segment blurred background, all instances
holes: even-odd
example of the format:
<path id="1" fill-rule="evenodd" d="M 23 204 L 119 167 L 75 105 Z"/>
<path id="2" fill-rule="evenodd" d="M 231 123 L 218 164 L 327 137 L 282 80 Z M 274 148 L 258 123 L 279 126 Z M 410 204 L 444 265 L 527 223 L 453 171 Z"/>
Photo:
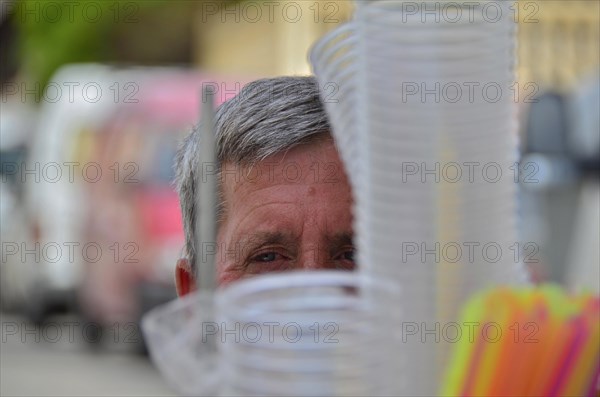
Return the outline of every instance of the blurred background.
<path id="1" fill-rule="evenodd" d="M 311 73 L 306 54 L 314 41 L 352 16 L 352 1 L 176 1 L 77 1 L 2 1 L 0 9 L 1 58 L 0 81 L 0 197 L 1 241 L 0 298 L 2 327 L 0 389 L 1 395 L 172 395 L 148 360 L 139 327 L 140 316 L 152 307 L 175 298 L 173 268 L 183 249 L 183 233 L 178 199 L 173 188 L 173 160 L 178 143 L 197 121 L 202 103 L 199 89 L 208 83 L 215 88 L 217 104 L 231 98 L 246 83 L 260 77 Z M 523 257 L 535 282 L 555 281 L 573 290 L 600 291 L 600 183 L 599 71 L 600 3 L 596 1 L 514 1 L 515 19 L 518 23 L 518 76 L 514 94 L 520 110 L 521 158 L 519 174 Z"/>

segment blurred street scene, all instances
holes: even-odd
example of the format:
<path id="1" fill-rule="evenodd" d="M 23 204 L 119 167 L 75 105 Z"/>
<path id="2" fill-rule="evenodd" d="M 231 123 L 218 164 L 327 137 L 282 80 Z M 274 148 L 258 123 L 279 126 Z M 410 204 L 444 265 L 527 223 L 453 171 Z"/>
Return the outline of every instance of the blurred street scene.
<path id="1" fill-rule="evenodd" d="M 122 396 L 129 395 L 162 396 L 175 395 L 162 379 L 157 371 L 146 358 L 123 351 L 127 332 L 123 333 L 121 345 L 115 344 L 110 348 L 105 347 L 90 352 L 87 339 L 96 338 L 91 327 L 85 330 L 73 315 L 55 316 L 38 329 L 23 317 L 3 314 L 0 321 L 2 328 L 2 354 L 0 358 L 1 373 L 0 378 L 0 395 L 7 396 L 91 396 L 105 395 Z M 113 342 L 118 333 L 116 328 L 108 337 Z"/>
<path id="2" fill-rule="evenodd" d="M 199 92 L 206 84 L 214 88 L 217 105 L 233 97 L 246 83 L 258 78 L 287 74 L 310 74 L 307 51 L 316 39 L 350 18 L 354 5 L 349 1 L 166 1 L 2 1 L 0 5 L 1 58 L 0 121 L 0 200 L 1 240 L 0 297 L 2 333 L 0 348 L 0 395 L 172 395 L 148 359 L 138 324 L 144 312 L 175 298 L 174 266 L 182 251 L 184 239 L 179 203 L 173 184 L 173 163 L 179 143 L 197 122 L 203 102 Z M 600 3 L 596 1 L 522 0 L 514 3 L 515 19 L 519 25 L 519 73 L 513 94 L 520 110 L 522 162 L 515 164 L 515 181 L 521 185 L 522 256 L 535 282 L 555 281 L 573 290 L 600 291 L 600 132 L 599 120 L 600 94 Z"/>

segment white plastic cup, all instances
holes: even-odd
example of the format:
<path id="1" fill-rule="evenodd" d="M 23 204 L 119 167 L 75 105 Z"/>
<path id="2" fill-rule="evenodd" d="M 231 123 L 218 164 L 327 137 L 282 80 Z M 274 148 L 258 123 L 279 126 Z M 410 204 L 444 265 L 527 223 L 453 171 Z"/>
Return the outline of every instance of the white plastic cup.
<path id="1" fill-rule="evenodd" d="M 241 336 L 234 342 L 223 343 L 223 375 L 226 380 L 228 395 L 328 396 L 345 395 L 386 395 L 397 394 L 402 374 L 397 372 L 401 365 L 402 350 L 398 345 L 394 325 L 400 314 L 400 307 L 390 310 L 389 304 L 397 301 L 398 291 L 391 285 L 349 272 L 318 271 L 265 275 L 234 284 L 219 294 L 217 300 L 221 322 L 229 331 L 229 339 Z"/>

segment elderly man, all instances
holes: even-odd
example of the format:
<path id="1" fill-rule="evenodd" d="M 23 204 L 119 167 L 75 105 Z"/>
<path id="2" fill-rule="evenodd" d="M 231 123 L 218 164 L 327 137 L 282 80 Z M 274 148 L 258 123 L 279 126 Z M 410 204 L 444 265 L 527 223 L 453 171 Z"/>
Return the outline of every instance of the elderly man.
<path id="1" fill-rule="evenodd" d="M 222 286 L 235 280 L 263 273 L 302 269 L 339 269 L 350 270 L 354 268 L 354 251 L 352 239 L 351 189 L 341 161 L 333 141 L 325 112 L 320 100 L 316 79 L 309 77 L 282 77 L 256 81 L 243 88 L 238 96 L 220 106 L 215 119 L 218 162 L 220 167 L 219 188 L 219 219 L 218 224 L 216 266 L 218 284 Z M 200 132 L 195 129 L 185 141 L 177 157 L 177 186 L 179 191 L 186 235 L 186 258 L 178 260 L 176 271 L 176 283 L 179 296 L 184 295 L 196 289 L 196 272 L 193 268 L 198 251 L 194 227 L 195 178 L 200 159 L 196 156 Z"/>

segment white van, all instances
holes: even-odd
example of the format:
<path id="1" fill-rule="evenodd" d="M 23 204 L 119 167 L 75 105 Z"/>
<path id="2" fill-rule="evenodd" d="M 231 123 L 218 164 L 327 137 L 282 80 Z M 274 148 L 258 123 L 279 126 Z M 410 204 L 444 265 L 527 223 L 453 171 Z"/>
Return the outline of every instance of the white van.
<path id="1" fill-rule="evenodd" d="M 27 160 L 21 167 L 21 176 L 26 188 L 26 206 L 32 226 L 34 240 L 21 242 L 19 262 L 30 265 L 34 270 L 33 286 L 25 302 L 26 310 L 31 319 L 37 322 L 42 321 L 47 312 L 57 306 L 75 307 L 75 292 L 81 280 L 82 265 L 86 252 L 82 251 L 81 240 L 88 209 L 85 204 L 82 182 L 82 172 L 92 174 L 95 170 L 79 161 L 85 134 L 93 133 L 95 129 L 119 104 L 115 102 L 111 90 L 123 77 L 106 66 L 96 65 L 73 65 L 60 69 L 51 80 L 42 99 L 37 128 L 30 142 L 30 150 Z"/>

